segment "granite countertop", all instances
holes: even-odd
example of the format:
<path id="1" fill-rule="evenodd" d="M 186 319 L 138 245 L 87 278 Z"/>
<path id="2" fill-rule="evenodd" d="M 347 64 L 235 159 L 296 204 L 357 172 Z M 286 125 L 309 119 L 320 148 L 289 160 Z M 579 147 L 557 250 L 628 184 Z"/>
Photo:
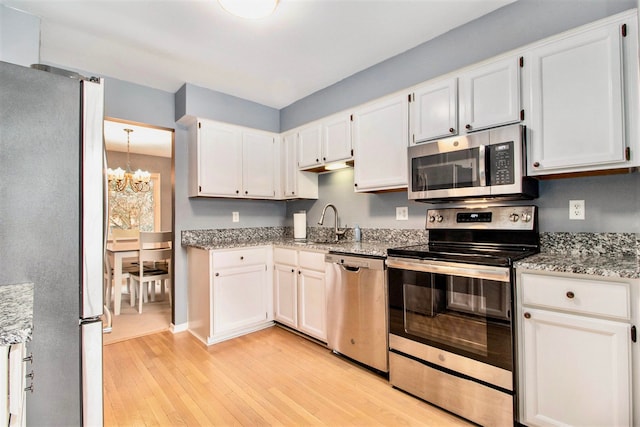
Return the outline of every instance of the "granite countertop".
<path id="1" fill-rule="evenodd" d="M 0 286 L 0 346 L 5 346 L 19 343 L 23 343 L 30 340 L 33 327 L 33 283 L 24 283 L 22 284 L 6 285 Z"/>
<path id="2" fill-rule="evenodd" d="M 327 252 L 332 251 L 357 255 L 377 256 L 386 257 L 388 248 L 393 247 L 403 246 L 404 242 L 377 242 L 373 241 L 361 242 L 348 241 L 332 242 L 298 241 L 288 238 L 280 239 L 257 239 L 244 241 L 222 242 L 196 243 L 189 244 L 188 246 L 206 250 L 222 250 L 227 249 L 258 246 L 271 245 L 278 247 L 297 249 L 311 250 L 321 252 Z"/>
<path id="3" fill-rule="evenodd" d="M 542 253 L 526 258 L 515 263 L 515 268 L 554 272 L 585 274 L 605 277 L 626 278 L 635 279 L 640 278 L 640 264 L 637 256 L 612 253 L 613 254 L 576 254 L 564 253 L 542 252 Z"/>
<path id="4" fill-rule="evenodd" d="M 333 242 L 331 236 L 333 229 L 325 227 L 310 228 L 305 241 L 298 241 L 293 238 L 292 230 L 285 227 L 260 227 L 249 229 L 230 229 L 186 230 L 182 231 L 181 246 L 192 247 L 207 250 L 220 250 L 256 246 L 273 245 L 273 246 L 308 250 L 322 252 L 332 251 L 347 254 L 386 257 L 388 248 L 405 246 L 426 241 L 427 236 L 425 230 L 400 229 L 362 229 L 362 242 L 354 242 L 353 229 L 345 229 L 345 233 L 339 242 Z"/>

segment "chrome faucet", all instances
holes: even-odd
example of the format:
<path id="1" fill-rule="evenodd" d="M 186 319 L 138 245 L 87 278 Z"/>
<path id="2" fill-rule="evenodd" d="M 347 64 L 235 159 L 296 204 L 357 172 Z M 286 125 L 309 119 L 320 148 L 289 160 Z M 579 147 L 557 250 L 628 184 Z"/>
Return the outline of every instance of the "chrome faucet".
<path id="1" fill-rule="evenodd" d="M 321 216 L 318 222 L 319 225 L 323 225 L 323 223 L 326 211 L 329 207 L 333 208 L 334 212 L 334 230 L 335 242 L 338 242 L 340 236 L 344 234 L 346 230 L 339 231 L 338 228 L 338 212 L 336 207 L 332 204 L 326 204 L 323 209 Z"/>

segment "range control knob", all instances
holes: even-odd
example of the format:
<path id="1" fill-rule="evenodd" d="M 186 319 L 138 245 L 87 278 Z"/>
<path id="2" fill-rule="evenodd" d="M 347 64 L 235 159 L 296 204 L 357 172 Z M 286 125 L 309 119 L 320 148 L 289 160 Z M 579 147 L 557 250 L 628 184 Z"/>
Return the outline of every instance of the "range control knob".
<path id="1" fill-rule="evenodd" d="M 521 215 L 521 221 L 526 223 L 527 222 L 531 221 L 531 214 L 530 214 L 527 212 L 522 212 Z"/>
<path id="2" fill-rule="evenodd" d="M 509 217 L 510 221 L 514 222 L 514 223 L 518 221 L 520 217 L 519 216 L 517 213 L 511 213 Z"/>
<path id="3" fill-rule="evenodd" d="M 437 215 L 436 220 L 439 224 L 440 223 L 443 221 L 443 216 L 441 215 Z"/>
<path id="4" fill-rule="evenodd" d="M 428 218 L 428 221 L 432 223 L 436 221 L 436 217 L 432 215 L 431 214 Z"/>

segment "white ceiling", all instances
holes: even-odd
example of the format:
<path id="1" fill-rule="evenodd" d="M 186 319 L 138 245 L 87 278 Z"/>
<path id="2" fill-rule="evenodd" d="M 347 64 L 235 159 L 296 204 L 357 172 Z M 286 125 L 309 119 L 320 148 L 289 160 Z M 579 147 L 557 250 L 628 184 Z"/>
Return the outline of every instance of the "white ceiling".
<path id="1" fill-rule="evenodd" d="M 124 80 L 174 93 L 186 82 L 279 109 L 384 60 L 401 53 L 467 22 L 477 18 L 515 0 L 281 0 L 274 14 L 262 20 L 247 20 L 230 15 L 214 0 L 0 0 L 0 4 L 39 16 L 41 20 L 40 62 L 57 66 Z M 105 142 L 109 150 L 126 151 L 126 127 L 132 127 L 131 152 L 171 157 L 171 132 L 114 122 L 105 122 Z"/>
<path id="2" fill-rule="evenodd" d="M 104 122 L 104 137 L 107 150 L 125 152 L 127 151 L 127 133 L 123 130 L 128 128 L 134 130 L 130 134 L 130 152 L 139 154 L 166 157 L 170 158 L 172 154 L 171 145 L 173 136 L 173 132 L 161 129 L 150 127 L 134 125 L 128 123 L 106 120 Z"/>
<path id="3" fill-rule="evenodd" d="M 215 0 L 0 0 L 3 4 L 41 17 L 41 62 L 120 79 L 174 93 L 186 82 L 280 109 L 306 96 L 513 1 L 509 0 L 281 0 L 274 14 L 262 20 L 247 20 L 235 17 L 224 11 Z"/>

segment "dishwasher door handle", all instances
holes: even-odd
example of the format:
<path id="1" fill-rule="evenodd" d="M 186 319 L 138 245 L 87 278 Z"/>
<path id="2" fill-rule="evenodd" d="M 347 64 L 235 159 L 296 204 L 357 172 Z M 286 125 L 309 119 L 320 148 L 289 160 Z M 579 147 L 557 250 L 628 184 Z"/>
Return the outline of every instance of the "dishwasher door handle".
<path id="1" fill-rule="evenodd" d="M 342 264 L 339 264 L 342 269 L 343 270 L 349 272 L 357 273 L 360 272 L 361 268 L 361 267 L 350 266 Z"/>

